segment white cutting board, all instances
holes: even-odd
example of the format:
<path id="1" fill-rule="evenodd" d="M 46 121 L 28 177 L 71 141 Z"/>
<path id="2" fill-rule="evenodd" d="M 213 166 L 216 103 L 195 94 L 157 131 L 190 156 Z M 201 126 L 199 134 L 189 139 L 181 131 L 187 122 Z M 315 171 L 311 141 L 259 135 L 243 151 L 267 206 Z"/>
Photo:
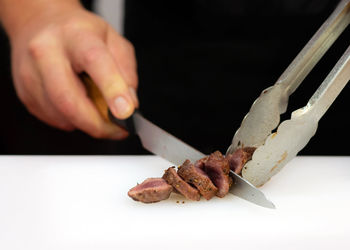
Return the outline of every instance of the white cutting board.
<path id="1" fill-rule="evenodd" d="M 169 200 L 153 204 L 144 204 L 133 201 L 127 195 L 128 189 L 147 178 L 161 176 L 164 169 L 170 166 L 166 161 L 154 156 L 90 156 L 84 157 L 70 156 L 0 156 L 0 250 L 20 250 L 119 249 L 260 249 L 350 249 L 350 157 L 297 157 L 267 184 L 262 189 L 278 208 L 273 210 L 257 206 L 232 195 L 221 199 L 215 198 L 209 201 L 191 202 L 177 195 L 173 195 Z"/>

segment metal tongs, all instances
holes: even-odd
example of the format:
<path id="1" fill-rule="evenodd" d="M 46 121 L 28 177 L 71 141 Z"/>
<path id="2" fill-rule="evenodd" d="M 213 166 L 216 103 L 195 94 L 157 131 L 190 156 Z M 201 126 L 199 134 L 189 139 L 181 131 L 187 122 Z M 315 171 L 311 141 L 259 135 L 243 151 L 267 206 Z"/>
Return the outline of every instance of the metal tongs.
<path id="1" fill-rule="evenodd" d="M 261 186 L 266 182 L 274 175 L 280 171 L 282 167 L 295 157 L 299 151 L 305 147 L 308 142 L 315 133 L 317 129 L 318 122 L 348 82 L 350 78 L 350 45 L 322 83 L 310 99 L 306 106 L 293 112 L 290 119 L 283 121 L 279 126 L 280 120 L 280 114 L 286 112 L 289 97 L 297 88 L 329 48 L 350 23 L 350 0 L 343 0 L 338 5 L 334 11 L 283 73 L 274 85 L 264 90 L 258 98 L 254 102 L 249 112 L 244 118 L 240 127 L 235 134 L 231 145 L 228 149 L 227 154 L 234 152 L 238 147 L 252 146 L 257 148 L 253 155 L 252 160 L 247 163 L 242 171 L 242 176 L 251 183 L 256 186 Z M 277 132 L 273 133 L 272 132 L 278 125 Z"/>

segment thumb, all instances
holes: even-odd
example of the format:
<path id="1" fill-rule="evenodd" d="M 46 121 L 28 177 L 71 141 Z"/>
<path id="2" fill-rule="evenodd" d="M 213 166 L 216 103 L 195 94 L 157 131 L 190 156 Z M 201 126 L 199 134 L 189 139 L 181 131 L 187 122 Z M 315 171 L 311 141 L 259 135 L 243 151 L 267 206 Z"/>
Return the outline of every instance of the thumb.
<path id="1" fill-rule="evenodd" d="M 74 57 L 81 69 L 85 71 L 92 79 L 94 81 L 101 92 L 109 107 L 113 115 L 120 119 L 126 119 L 134 112 L 135 106 L 133 100 L 133 95 L 128 85 L 123 78 L 119 68 L 109 50 L 105 45 L 102 40 L 96 39 L 88 39 L 87 43 L 80 44 L 79 48 L 76 48 L 72 50 Z"/>

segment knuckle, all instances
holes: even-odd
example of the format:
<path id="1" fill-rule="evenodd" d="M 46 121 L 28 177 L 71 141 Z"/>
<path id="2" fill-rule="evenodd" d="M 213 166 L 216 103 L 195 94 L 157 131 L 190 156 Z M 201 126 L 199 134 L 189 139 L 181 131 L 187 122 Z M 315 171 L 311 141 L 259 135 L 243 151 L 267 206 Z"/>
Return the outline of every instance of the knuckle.
<path id="1" fill-rule="evenodd" d="M 37 34 L 29 41 L 28 46 L 29 54 L 34 58 L 41 58 L 45 56 L 52 50 L 56 47 L 58 40 L 57 40 L 59 36 L 59 32 L 58 28 L 53 25 L 53 26 L 44 30 Z"/>
<path id="2" fill-rule="evenodd" d="M 37 59 L 40 58 L 45 57 L 43 56 L 47 53 L 46 52 L 45 44 L 36 40 L 31 42 L 30 41 L 29 48 L 29 52 L 32 57 Z"/>
<path id="3" fill-rule="evenodd" d="M 49 51 L 52 46 L 53 40 L 49 38 L 48 37 L 46 34 L 44 34 L 37 37 L 30 41 L 28 46 L 29 54 L 35 59 L 39 59 L 45 57 Z"/>
<path id="4" fill-rule="evenodd" d="M 93 46 L 83 50 L 82 53 L 81 58 L 82 56 L 82 61 L 84 65 L 90 65 L 95 63 L 101 59 L 103 55 L 103 50 L 101 47 L 97 46 Z"/>
<path id="5" fill-rule="evenodd" d="M 22 64 L 23 65 L 19 66 L 18 75 L 20 80 L 23 84 L 25 86 L 30 87 L 34 82 L 34 78 L 31 71 L 30 70 L 26 65 Z"/>
<path id="6" fill-rule="evenodd" d="M 56 105 L 57 109 L 64 115 L 69 118 L 74 118 L 76 107 L 75 102 L 73 97 L 68 90 L 67 91 L 56 94 L 53 98 L 55 100 L 53 100 Z"/>

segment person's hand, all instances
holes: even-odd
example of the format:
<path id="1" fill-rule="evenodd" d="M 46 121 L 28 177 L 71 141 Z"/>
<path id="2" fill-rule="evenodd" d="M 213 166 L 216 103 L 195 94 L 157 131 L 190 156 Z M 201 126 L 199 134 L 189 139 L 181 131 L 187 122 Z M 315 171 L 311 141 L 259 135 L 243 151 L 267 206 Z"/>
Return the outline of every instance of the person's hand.
<path id="1" fill-rule="evenodd" d="M 103 95 L 111 111 L 117 118 L 124 119 L 130 116 L 138 105 L 138 101 L 136 96 L 137 82 L 136 64 L 133 46 L 102 19 L 86 10 L 74 1 L 49 1 L 40 13 L 36 13 L 21 27 L 16 27 L 9 33 L 12 49 L 12 65 L 15 88 L 20 99 L 31 113 L 43 121 L 55 127 L 65 130 L 79 129 L 97 138 L 106 138 L 121 139 L 127 137 L 127 132 L 122 129 L 107 123 L 101 116 L 92 102 L 87 96 L 86 91 L 78 75 L 84 71 L 92 78 Z"/>

